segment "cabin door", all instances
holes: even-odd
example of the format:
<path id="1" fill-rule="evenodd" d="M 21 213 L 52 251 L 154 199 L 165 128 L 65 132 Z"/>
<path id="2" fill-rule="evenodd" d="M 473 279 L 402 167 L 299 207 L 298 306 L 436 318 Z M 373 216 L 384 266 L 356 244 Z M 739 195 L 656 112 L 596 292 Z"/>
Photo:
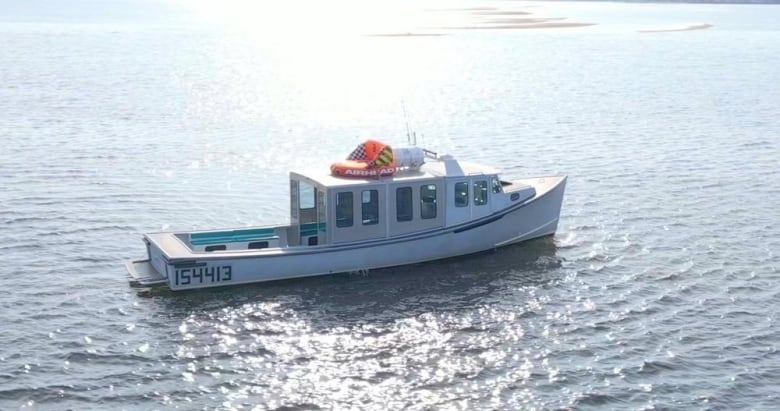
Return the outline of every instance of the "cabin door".
<path id="1" fill-rule="evenodd" d="M 478 176 L 473 176 L 470 178 L 471 182 L 470 186 L 471 200 L 470 198 L 471 219 L 477 219 L 489 215 L 491 212 L 491 207 L 489 203 L 490 197 L 490 193 L 489 186 L 490 180 L 487 176 L 482 175 Z"/>
<path id="2" fill-rule="evenodd" d="M 316 245 L 319 243 L 318 236 L 318 220 L 319 216 L 318 209 L 317 194 L 318 190 L 313 186 L 301 180 L 299 187 L 299 222 L 300 226 L 299 231 L 301 245 Z"/>
<path id="3" fill-rule="evenodd" d="M 448 181 L 446 193 L 447 199 L 446 203 L 447 207 L 446 214 L 446 225 L 450 226 L 468 221 L 471 217 L 470 202 L 470 181 L 465 177 L 461 180 L 454 180 Z"/>
<path id="4" fill-rule="evenodd" d="M 323 201 L 323 193 L 310 184 L 304 181 L 291 180 L 291 227 L 288 236 L 289 245 L 293 246 L 298 245 L 316 245 L 324 241 L 324 232 L 320 232 L 322 227 L 324 230 L 324 224 L 320 224 L 320 218 L 324 216 L 324 206 L 320 205 Z M 319 237 L 323 234 L 323 238 Z"/>

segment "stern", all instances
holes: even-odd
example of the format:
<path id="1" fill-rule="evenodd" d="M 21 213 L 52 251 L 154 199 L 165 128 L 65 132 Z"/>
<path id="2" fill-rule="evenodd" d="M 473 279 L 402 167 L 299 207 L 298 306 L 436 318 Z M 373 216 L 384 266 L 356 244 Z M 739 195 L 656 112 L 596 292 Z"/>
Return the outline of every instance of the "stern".
<path id="1" fill-rule="evenodd" d="M 136 284 L 145 286 L 150 285 L 167 284 L 167 278 L 156 270 L 151 263 L 150 260 L 138 260 L 134 261 L 127 261 L 126 266 L 127 270 L 131 278 L 131 282 Z"/>

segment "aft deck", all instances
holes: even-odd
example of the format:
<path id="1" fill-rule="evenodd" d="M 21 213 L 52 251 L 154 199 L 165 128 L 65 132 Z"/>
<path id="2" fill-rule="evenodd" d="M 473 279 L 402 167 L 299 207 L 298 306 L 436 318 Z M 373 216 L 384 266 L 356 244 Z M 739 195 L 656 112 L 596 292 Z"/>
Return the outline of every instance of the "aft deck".
<path id="1" fill-rule="evenodd" d="M 159 249 L 164 252 L 167 258 L 172 260 L 188 258 L 192 256 L 192 250 L 179 238 L 177 234 L 168 232 L 162 232 L 158 233 L 150 233 L 145 235 L 145 238 Z"/>

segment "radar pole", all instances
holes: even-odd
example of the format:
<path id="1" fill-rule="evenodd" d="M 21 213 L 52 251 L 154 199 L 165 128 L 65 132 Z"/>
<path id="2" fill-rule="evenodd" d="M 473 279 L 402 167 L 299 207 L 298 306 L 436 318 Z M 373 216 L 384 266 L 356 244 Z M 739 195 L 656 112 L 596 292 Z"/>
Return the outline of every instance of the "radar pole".
<path id="1" fill-rule="evenodd" d="M 407 112 L 405 107 L 405 103 L 406 102 L 402 101 L 402 108 L 405 120 L 406 125 L 407 137 L 408 144 L 411 146 L 416 146 L 417 144 L 416 132 L 412 132 L 409 123 Z"/>

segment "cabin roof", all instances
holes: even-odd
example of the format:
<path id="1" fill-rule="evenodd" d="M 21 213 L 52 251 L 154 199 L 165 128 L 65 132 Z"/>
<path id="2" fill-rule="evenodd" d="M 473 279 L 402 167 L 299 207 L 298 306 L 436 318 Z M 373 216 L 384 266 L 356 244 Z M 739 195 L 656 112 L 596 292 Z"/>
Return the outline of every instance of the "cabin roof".
<path id="1" fill-rule="evenodd" d="M 327 170 L 319 171 L 295 171 L 291 173 L 308 179 L 325 187 L 352 186 L 382 182 L 386 183 L 424 180 L 447 177 L 496 174 L 500 172 L 498 169 L 480 164 L 460 161 L 448 156 L 441 156 L 440 159 L 428 161 L 418 170 L 402 170 L 391 176 L 376 178 L 350 178 L 333 176 Z"/>

